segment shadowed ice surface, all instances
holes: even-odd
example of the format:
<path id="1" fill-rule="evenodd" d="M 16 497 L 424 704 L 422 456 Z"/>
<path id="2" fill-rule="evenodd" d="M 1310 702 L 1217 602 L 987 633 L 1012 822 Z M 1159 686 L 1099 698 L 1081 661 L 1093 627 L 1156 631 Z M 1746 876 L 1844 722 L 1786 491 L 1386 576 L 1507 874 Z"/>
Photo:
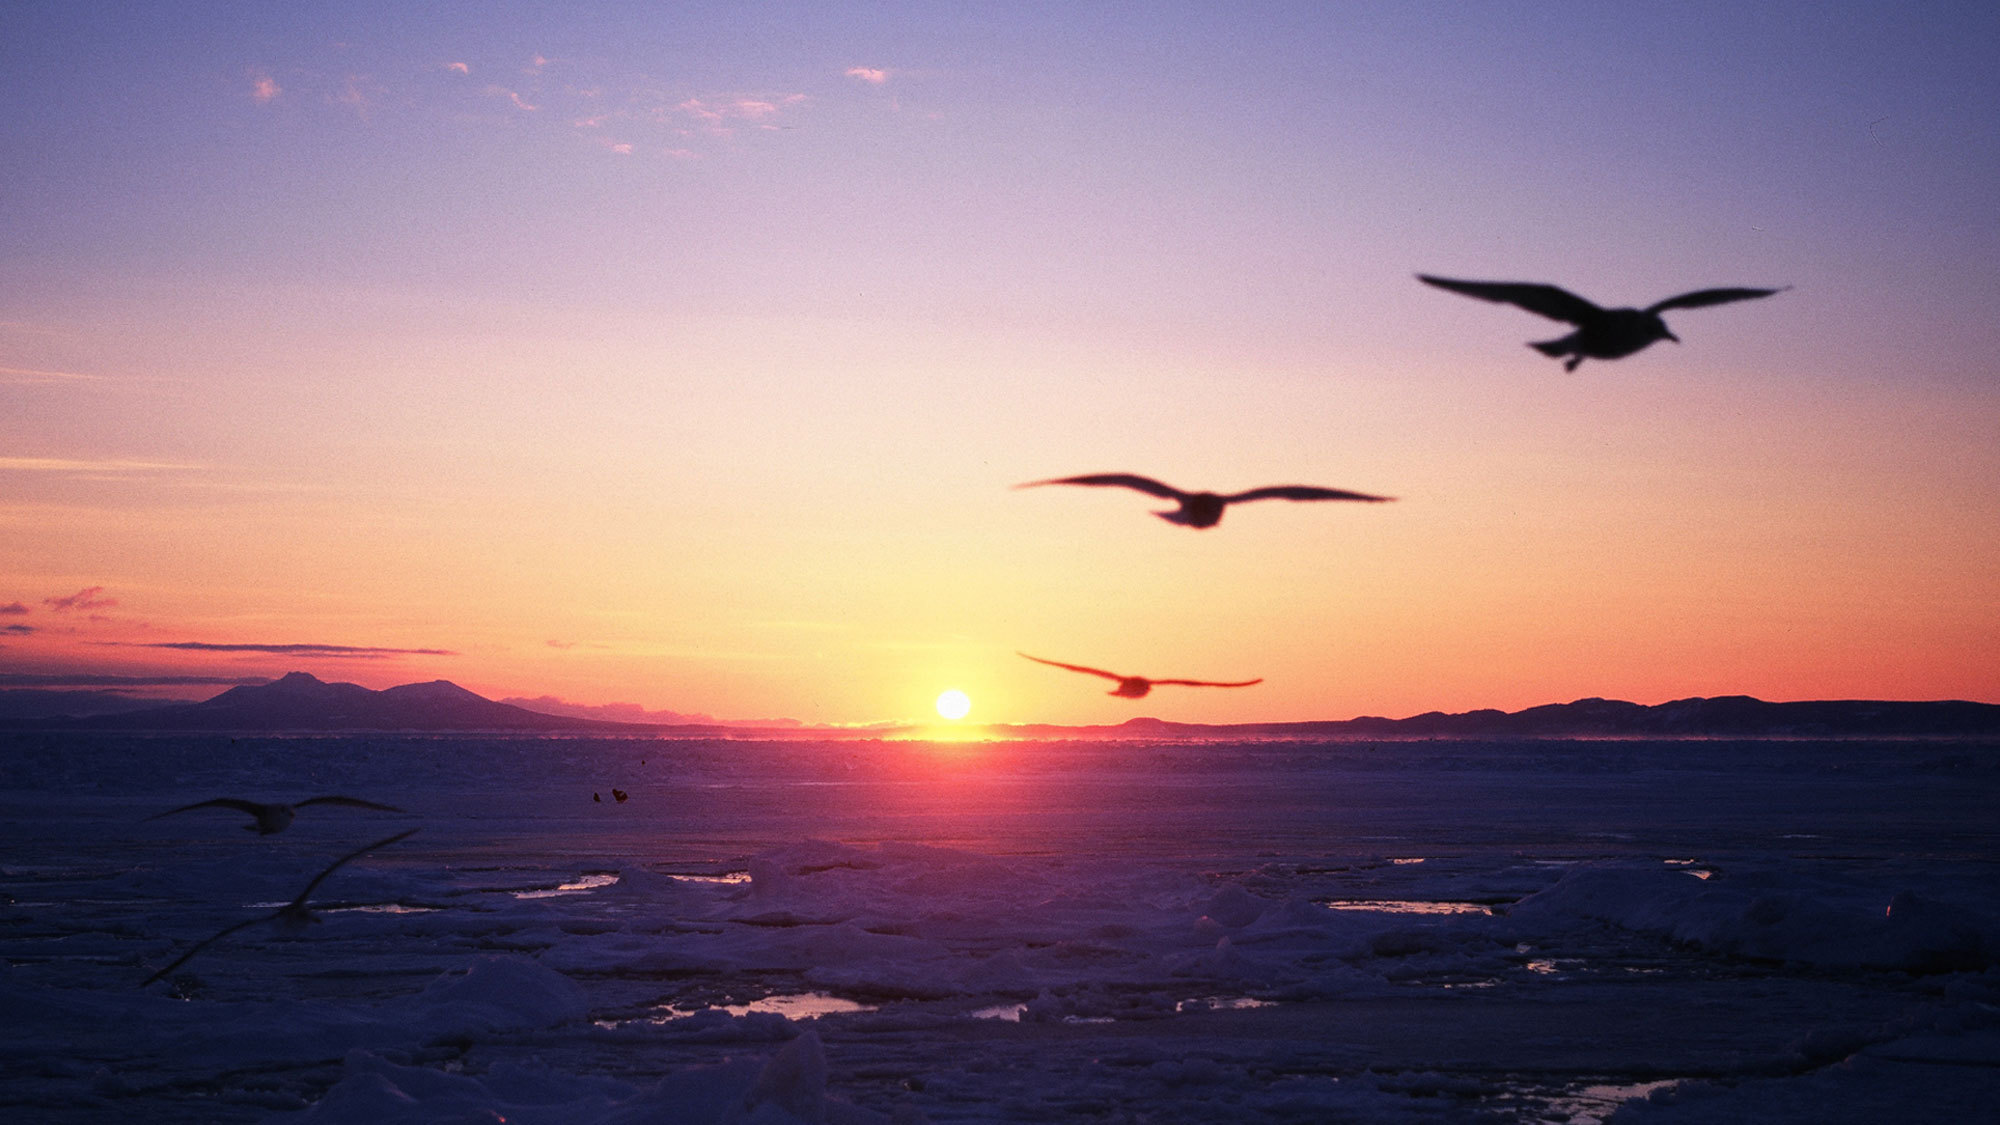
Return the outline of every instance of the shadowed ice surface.
<path id="1" fill-rule="evenodd" d="M 29 1121 L 529 1122 L 1534 1121 L 1707 1122 L 1965 1119 L 2000 1101 L 1999 746 L 1941 742 L 839 743 L 456 737 L 174 738 L 8 735 L 0 754 L 0 1115 Z M 229 818 L 144 818 L 222 791 L 260 800 L 303 792 L 346 792 L 409 812 L 348 811 L 258 838 Z M 419 824 L 421 833 L 345 865 L 313 893 L 322 922 L 299 934 L 252 926 L 215 943 L 150 990 L 138 984 L 200 939 L 285 901 L 334 856 Z"/>

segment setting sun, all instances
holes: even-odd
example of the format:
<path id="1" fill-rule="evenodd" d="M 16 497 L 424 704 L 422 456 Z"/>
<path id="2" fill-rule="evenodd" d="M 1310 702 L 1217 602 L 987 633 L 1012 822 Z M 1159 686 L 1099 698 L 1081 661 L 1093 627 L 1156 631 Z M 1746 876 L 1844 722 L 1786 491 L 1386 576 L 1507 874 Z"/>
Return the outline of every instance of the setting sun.
<path id="1" fill-rule="evenodd" d="M 937 697 L 935 705 L 938 714 L 949 720 L 958 720 L 964 718 L 971 710 L 971 700 L 967 694 L 957 689 L 951 689 L 942 693 Z"/>

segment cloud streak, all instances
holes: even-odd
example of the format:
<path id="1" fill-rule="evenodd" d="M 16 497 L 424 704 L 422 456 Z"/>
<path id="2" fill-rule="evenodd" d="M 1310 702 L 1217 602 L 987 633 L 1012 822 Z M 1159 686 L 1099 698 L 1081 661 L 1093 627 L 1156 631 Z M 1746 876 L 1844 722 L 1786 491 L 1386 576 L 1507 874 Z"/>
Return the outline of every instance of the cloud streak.
<path id="1" fill-rule="evenodd" d="M 404 655 L 457 656 L 458 652 L 442 649 L 357 646 L 311 643 L 218 643 L 191 641 L 172 642 L 113 642 L 121 646 L 182 651 L 225 653 L 257 653 L 275 655 L 306 656 L 351 659 L 379 659 Z"/>
<path id="2" fill-rule="evenodd" d="M 19 385 L 38 385 L 67 382 L 104 382 L 105 376 L 55 370 L 0 366 L 0 382 Z"/>
<path id="3" fill-rule="evenodd" d="M 82 589 L 75 594 L 63 597 L 52 597 L 43 599 L 43 603 L 59 613 L 77 610 L 93 610 L 114 607 L 119 604 L 116 598 L 102 597 L 104 586 L 93 586 Z"/>
<path id="4" fill-rule="evenodd" d="M 251 76 L 252 81 L 251 98 L 260 103 L 267 103 L 277 98 L 282 92 L 282 87 L 267 73 L 252 71 Z"/>
<path id="5" fill-rule="evenodd" d="M 772 121 L 786 111 L 802 105 L 810 99 L 804 93 L 792 93 L 769 98 L 740 96 L 713 98 L 690 97 L 672 107 L 672 112 L 699 122 L 710 133 L 725 135 L 732 133 L 737 123 L 745 123 L 766 129 L 779 128 Z"/>
<path id="6" fill-rule="evenodd" d="M 17 601 L 0 606 L 0 616 L 15 615 L 26 615 L 31 611 L 25 604 Z"/>
<path id="7" fill-rule="evenodd" d="M 193 686 L 232 686 L 269 683 L 271 678 L 262 676 L 234 677 L 191 675 L 129 675 L 98 673 L 46 673 L 0 672 L 0 688 L 137 688 Z"/>
<path id="8" fill-rule="evenodd" d="M 132 473 L 194 470 L 201 466 L 181 463 L 120 459 L 87 459 L 20 457 L 0 457 L 0 471 L 63 473 L 113 475 Z"/>
<path id="9" fill-rule="evenodd" d="M 524 100 L 519 93 L 511 89 L 496 84 L 487 86 L 484 92 L 488 97 L 505 97 L 518 109 L 528 112 L 538 111 L 539 107 Z"/>
<path id="10" fill-rule="evenodd" d="M 844 72 L 845 76 L 878 86 L 886 83 L 890 75 L 888 70 L 879 68 L 857 67 L 851 67 Z"/>

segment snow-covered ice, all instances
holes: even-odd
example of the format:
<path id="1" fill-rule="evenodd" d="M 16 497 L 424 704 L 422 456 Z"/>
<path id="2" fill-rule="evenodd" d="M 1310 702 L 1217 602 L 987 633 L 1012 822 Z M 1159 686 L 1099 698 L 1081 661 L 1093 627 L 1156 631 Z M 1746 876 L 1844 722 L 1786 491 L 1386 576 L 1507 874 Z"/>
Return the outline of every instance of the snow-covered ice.
<path id="1" fill-rule="evenodd" d="M 2000 746 L 1925 742 L 922 743 L 360 736 L 273 738 L 0 735 L 0 1115 L 45 1122 L 537 1122 L 1558 1121 L 1679 1122 L 1968 1120 L 2000 1103 Z M 407 815 L 332 807 L 261 838 L 227 815 L 145 816 L 215 795 L 291 801 L 328 791 L 410 809 Z M 260 923 L 224 937 L 150 989 L 139 983 L 204 937 L 285 903 L 334 857 L 411 826 L 419 833 L 340 868 L 314 892 L 320 922 L 297 934 Z"/>

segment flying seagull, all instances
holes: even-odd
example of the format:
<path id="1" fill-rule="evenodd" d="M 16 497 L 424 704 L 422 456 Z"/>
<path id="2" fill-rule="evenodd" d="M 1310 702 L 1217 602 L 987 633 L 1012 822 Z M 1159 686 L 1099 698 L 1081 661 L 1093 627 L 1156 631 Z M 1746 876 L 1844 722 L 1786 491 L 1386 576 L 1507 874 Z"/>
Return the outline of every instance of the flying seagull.
<path id="1" fill-rule="evenodd" d="M 1605 309 L 1552 284 L 1467 281 L 1418 274 L 1418 279 L 1429 285 L 1487 301 L 1512 304 L 1542 316 L 1576 325 L 1578 330 L 1561 338 L 1528 345 L 1555 359 L 1566 356 L 1565 371 L 1573 371 L 1586 357 L 1607 360 L 1629 356 L 1662 339 L 1681 342 L 1667 327 L 1659 314 L 1672 309 L 1704 307 L 1771 295 L 1789 288 L 1717 288 L 1694 291 L 1659 301 L 1644 309 L 1628 308 Z"/>
<path id="2" fill-rule="evenodd" d="M 233 924 L 197 943 L 170 964 L 156 972 L 142 983 L 143 988 L 171 973 L 213 943 L 237 931 L 262 922 L 273 922 L 288 930 L 296 932 L 322 920 L 307 907 L 308 898 L 317 886 L 341 866 L 362 855 L 402 840 L 419 830 L 413 828 L 362 847 L 338 859 L 315 876 L 293 900 L 275 911 Z"/>
<path id="3" fill-rule="evenodd" d="M 1263 678 L 1233 682 L 1223 682 L 1182 679 L 1156 679 L 1140 676 L 1127 676 L 1104 670 L 1044 659 L 1017 652 L 1021 656 L 1029 660 L 1077 672 L 1094 675 L 1117 681 L 1118 685 L 1108 695 L 1134 699 L 1146 697 L 1154 686 L 1165 685 L 1231 687 L 1243 687 L 1261 683 Z"/>
<path id="4" fill-rule="evenodd" d="M 1219 523 L 1228 504 L 1267 499 L 1282 499 L 1296 501 L 1344 500 L 1348 501 L 1385 502 L 1394 498 L 1312 486 L 1296 485 L 1270 486 L 1227 495 L 1210 492 L 1186 492 L 1147 477 L 1123 473 L 1105 473 L 1027 482 L 1014 487 L 1021 488 L 1056 485 L 1108 486 L 1125 487 L 1178 503 L 1178 509 L 1153 513 L 1168 522 L 1195 528 L 1209 528 Z"/>
<path id="5" fill-rule="evenodd" d="M 148 821 L 206 807 L 219 807 L 237 810 L 252 816 L 254 823 L 243 827 L 265 835 L 281 832 L 293 822 L 297 810 L 306 806 L 325 804 L 401 813 L 402 809 L 356 798 L 336 795 L 315 797 L 292 804 L 256 802 L 231 798 L 217 798 L 185 806 L 146 818 Z"/>

